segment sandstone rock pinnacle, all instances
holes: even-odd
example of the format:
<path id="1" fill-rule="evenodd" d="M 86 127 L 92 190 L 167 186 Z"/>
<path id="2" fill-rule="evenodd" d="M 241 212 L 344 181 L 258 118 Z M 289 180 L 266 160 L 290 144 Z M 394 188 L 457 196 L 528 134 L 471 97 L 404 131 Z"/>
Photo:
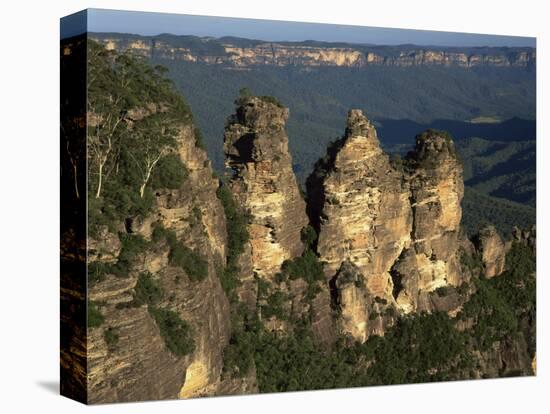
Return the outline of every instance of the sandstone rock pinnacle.
<path id="1" fill-rule="evenodd" d="M 308 224 L 305 207 L 292 167 L 292 159 L 288 149 L 288 138 L 284 127 L 289 114 L 289 110 L 271 98 L 261 97 L 240 98 L 235 114 L 230 117 L 225 129 L 224 142 L 224 149 L 226 156 L 226 165 L 231 171 L 228 184 L 239 203 L 249 214 L 250 219 L 248 225 L 250 237 L 252 268 L 260 277 L 269 279 L 280 270 L 280 266 L 285 260 L 299 256 L 304 248 L 300 236 L 301 229 Z"/>
<path id="2" fill-rule="evenodd" d="M 447 134 L 435 131 L 428 131 L 416 137 L 416 148 L 401 162 L 392 161 L 380 147 L 375 128 L 360 110 L 350 110 L 344 136 L 330 147 L 326 158 L 316 166 L 316 170 L 309 181 L 308 192 L 313 203 L 320 202 L 322 206 L 317 212 L 319 235 L 317 250 L 325 264 L 326 279 L 336 281 L 337 296 L 345 303 L 341 310 L 343 320 L 340 325 L 344 331 L 361 341 L 365 341 L 365 335 L 382 332 L 393 321 L 387 314 L 434 310 L 440 307 L 447 308 L 452 301 L 432 301 L 431 294 L 441 287 L 456 286 L 462 283 L 458 257 L 461 210 L 460 204 L 464 191 L 461 165 L 457 158 L 452 140 Z M 340 272 L 352 266 L 361 277 L 366 296 L 358 294 L 357 287 L 342 283 Z M 373 316 L 367 316 L 375 304 L 378 310 Z"/>

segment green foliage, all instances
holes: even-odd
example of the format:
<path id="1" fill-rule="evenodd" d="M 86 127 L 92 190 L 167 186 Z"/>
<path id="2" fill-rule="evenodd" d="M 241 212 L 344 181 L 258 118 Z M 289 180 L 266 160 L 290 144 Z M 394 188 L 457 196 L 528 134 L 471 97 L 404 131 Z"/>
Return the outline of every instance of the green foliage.
<path id="1" fill-rule="evenodd" d="M 90 40 L 88 44 L 88 111 L 91 120 L 88 124 L 88 150 L 89 192 L 88 197 L 90 230 L 93 235 L 99 225 L 108 225 L 112 231 L 128 217 L 147 214 L 152 208 L 154 201 L 151 191 L 156 188 L 179 188 L 187 173 L 185 168 L 173 153 L 176 146 L 176 136 L 181 125 L 192 123 L 192 116 L 189 108 L 180 95 L 175 91 L 171 81 L 165 77 L 166 68 L 158 65 L 151 67 L 142 59 L 125 54 L 119 55 Z"/>
<path id="2" fill-rule="evenodd" d="M 273 104 L 280 108 L 284 108 L 284 107 L 280 101 L 278 99 L 271 95 L 263 95 L 258 97 L 263 101 L 268 103 Z"/>
<path id="3" fill-rule="evenodd" d="M 471 317 L 475 318 L 474 334 L 479 346 L 481 350 L 489 350 L 493 343 L 503 339 L 509 333 L 518 331 L 518 325 L 512 309 L 496 288 L 489 281 L 482 279 L 476 279 L 476 292 L 464 306 L 462 317 L 464 318 Z"/>
<path id="4" fill-rule="evenodd" d="M 289 279 L 293 280 L 301 278 L 307 282 L 312 283 L 324 280 L 323 266 L 316 255 L 310 250 L 306 250 L 303 255 L 292 260 L 287 260 L 283 263 L 282 268 L 283 273 L 287 275 Z"/>
<path id="5" fill-rule="evenodd" d="M 195 348 L 195 343 L 193 337 L 193 329 L 186 321 L 182 320 L 176 312 L 165 309 L 157 308 L 150 306 L 149 311 L 154 318 L 167 347 L 173 354 L 179 357 L 187 355 L 193 352 Z"/>
<path id="6" fill-rule="evenodd" d="M 89 192 L 88 203 L 88 218 L 90 233 L 94 236 L 99 225 L 107 225 L 110 231 L 114 233 L 117 231 L 117 226 L 127 218 L 137 216 L 144 216 L 150 211 L 154 204 L 154 198 L 150 191 L 144 192 L 144 197 L 140 197 L 139 190 L 129 183 L 137 181 L 135 172 L 128 172 L 125 176 L 119 175 L 104 183 L 102 198 L 97 198 Z M 126 162 L 121 159 L 121 164 Z"/>
<path id="7" fill-rule="evenodd" d="M 334 350 L 328 354 L 317 347 L 307 326 L 298 329 L 295 335 L 281 337 L 275 334 L 264 332 L 257 338 L 255 358 L 258 382 L 261 392 L 273 392 L 305 390 L 430 381 L 449 379 L 455 367 L 466 366 L 469 362 L 467 358 L 462 356 L 465 346 L 464 337 L 454 328 L 452 320 L 442 313 L 403 319 L 383 337 L 371 337 L 367 343 L 350 345 L 343 341 L 338 342 Z"/>
<path id="8" fill-rule="evenodd" d="M 527 312 L 533 310 L 536 305 L 536 279 L 535 275 L 536 269 L 536 258 L 531 249 L 523 244 L 518 243 L 514 243 L 511 250 L 506 254 L 506 271 L 500 276 L 494 279 L 494 283 L 499 292 L 512 307 L 521 313 Z"/>
<path id="9" fill-rule="evenodd" d="M 291 280 L 302 279 L 307 282 L 308 288 L 306 295 L 307 299 L 313 299 L 319 293 L 320 289 L 318 282 L 324 281 L 323 265 L 319 260 L 315 253 L 307 248 L 301 256 L 291 260 L 287 260 L 283 263 L 281 268 L 282 270 L 278 277 L 281 281 L 289 279 Z"/>
<path id="10" fill-rule="evenodd" d="M 274 316 L 280 320 L 288 320 L 288 315 L 284 308 L 289 299 L 288 295 L 284 294 L 284 292 L 276 291 L 271 294 L 267 296 L 266 304 L 261 306 L 262 316 L 263 318 L 268 319 Z"/>
<path id="11" fill-rule="evenodd" d="M 155 305 L 159 303 L 162 299 L 164 295 L 162 288 L 153 280 L 150 273 L 141 273 L 138 278 L 135 288 L 134 302 L 135 306 L 139 306 L 144 304 L 151 305 Z"/>
<path id="12" fill-rule="evenodd" d="M 465 184 L 484 194 L 495 197 L 502 198 L 536 208 L 536 141 L 518 140 L 523 137 L 517 137 L 518 141 L 500 141 L 483 139 L 475 137 L 462 140 L 456 142 L 456 146 L 464 163 L 464 176 Z"/>
<path id="13" fill-rule="evenodd" d="M 224 349 L 223 353 L 224 363 L 224 373 L 234 377 L 241 377 L 247 374 L 253 366 L 258 338 L 262 329 L 262 325 L 255 313 L 250 313 L 244 304 L 240 303 L 232 303 L 232 335 L 228 344 Z"/>
<path id="14" fill-rule="evenodd" d="M 456 373 L 455 368 L 468 365 L 469 361 L 466 352 L 466 341 L 464 335 L 455 329 L 453 320 L 444 313 L 438 312 L 431 314 L 422 314 L 418 316 L 402 318 L 384 337 L 373 337 L 360 348 L 361 353 L 374 359 L 374 364 L 369 367 L 364 374 L 359 376 L 359 382 L 366 385 L 375 385 L 448 380 L 455 377 Z"/>
<path id="15" fill-rule="evenodd" d="M 477 252 L 471 255 L 461 248 L 460 253 L 460 262 L 462 270 L 471 272 L 474 275 L 479 275 L 479 274 L 483 268 L 483 263 L 481 257 Z"/>
<path id="16" fill-rule="evenodd" d="M 217 190 L 217 196 L 222 204 L 226 218 L 227 238 L 228 238 L 226 264 L 225 268 L 219 274 L 221 283 L 224 290 L 233 301 L 232 291 L 240 284 L 238 278 L 240 270 L 238 263 L 238 257 L 244 252 L 244 248 L 249 239 L 247 227 L 248 216 L 238 206 L 233 197 L 230 190 L 225 184 L 221 183 Z"/>
<path id="17" fill-rule="evenodd" d="M 151 179 L 151 184 L 152 188 L 157 188 L 176 189 L 180 188 L 185 179 L 188 177 L 188 171 L 178 155 L 174 154 L 170 154 L 162 158 L 158 163 L 157 167 L 154 172 Z"/>
<path id="18" fill-rule="evenodd" d="M 306 249 L 313 249 L 313 247 L 317 239 L 317 234 L 315 230 L 311 225 L 308 225 L 302 229 L 301 232 L 301 239 L 304 244 L 306 247 Z"/>
<path id="19" fill-rule="evenodd" d="M 89 328 L 99 327 L 100 326 L 104 323 L 105 319 L 101 312 L 99 310 L 96 303 L 92 301 L 88 301 L 88 318 L 87 323 Z"/>
<path id="20" fill-rule="evenodd" d="M 271 286 L 270 282 L 255 275 L 255 278 L 257 286 L 257 295 L 262 298 L 267 296 L 269 292 Z"/>
<path id="21" fill-rule="evenodd" d="M 139 235 L 125 234 L 121 236 L 122 246 L 116 264 L 109 267 L 109 272 L 119 277 L 127 277 L 137 258 L 145 252 L 149 247 L 149 242 Z"/>
<path id="22" fill-rule="evenodd" d="M 153 241 L 158 242 L 164 239 L 168 244 L 170 248 L 169 259 L 171 265 L 180 267 L 181 269 L 185 271 L 191 281 L 195 282 L 204 280 L 208 274 L 208 262 L 203 256 L 178 242 L 175 232 L 166 229 L 158 223 L 153 230 L 152 237 Z M 200 210 L 193 208 L 193 215 L 195 218 L 200 214 Z"/>
<path id="23" fill-rule="evenodd" d="M 155 243 L 159 243 L 161 240 L 165 240 L 172 249 L 177 243 L 177 236 L 175 232 L 171 230 L 166 229 L 158 222 L 154 227 L 152 234 L 152 239 Z"/>
<path id="24" fill-rule="evenodd" d="M 88 266 L 88 280 L 91 285 L 102 281 L 105 279 L 105 275 L 112 274 L 118 277 L 128 277 L 131 270 L 137 259 L 150 247 L 150 243 L 141 236 L 140 235 L 124 234 L 120 236 L 122 246 L 115 264 L 105 263 L 99 261 L 90 263 Z"/>
<path id="25" fill-rule="evenodd" d="M 232 195 L 230 189 L 225 185 L 223 184 L 218 187 L 217 196 L 223 206 L 227 222 L 228 248 L 228 262 L 234 262 L 244 250 L 244 246 L 248 242 L 249 238 L 247 227 L 248 216 L 239 208 Z"/>
<path id="26" fill-rule="evenodd" d="M 91 285 L 98 283 L 104 280 L 107 272 L 110 268 L 110 265 L 97 260 L 96 262 L 92 262 L 88 264 L 88 283 Z"/>
<path id="27" fill-rule="evenodd" d="M 525 325 L 534 327 L 534 317 L 536 310 L 536 299 L 535 258 L 532 252 L 528 247 L 516 242 L 506 257 L 506 271 L 497 277 L 488 280 L 483 278 L 475 279 L 476 292 L 464 306 L 462 311 L 458 316 L 462 319 L 472 318 L 475 322 L 473 331 L 474 337 L 480 349 L 485 350 L 489 349 L 495 342 L 514 337 L 521 333 L 520 327 Z M 529 331 L 524 333 L 533 350 L 536 336 L 534 332 Z"/>
<path id="28" fill-rule="evenodd" d="M 118 330 L 117 328 L 109 327 L 108 328 L 104 330 L 103 335 L 105 341 L 109 349 L 115 349 L 119 341 L 119 337 Z"/>
<path id="29" fill-rule="evenodd" d="M 191 249 L 180 244 L 175 244 L 172 248 L 169 257 L 171 265 L 178 266 L 183 269 L 191 281 L 196 282 L 204 280 L 208 274 L 208 263 L 202 256 Z"/>
<path id="30" fill-rule="evenodd" d="M 463 210 L 462 225 L 469 235 L 474 235 L 483 227 L 488 224 L 494 225 L 501 234 L 509 235 L 513 226 L 517 226 L 521 228 L 525 228 L 529 227 L 536 222 L 536 210 L 531 207 L 500 198 L 489 196 L 473 188 L 466 187 L 462 206 Z"/>
<path id="31" fill-rule="evenodd" d="M 229 343 L 224 349 L 224 372 L 229 374 L 234 377 L 241 377 L 247 374 L 253 365 L 254 359 L 254 353 L 255 349 L 254 344 L 256 337 L 254 332 L 239 331 L 238 333 L 232 335 Z"/>

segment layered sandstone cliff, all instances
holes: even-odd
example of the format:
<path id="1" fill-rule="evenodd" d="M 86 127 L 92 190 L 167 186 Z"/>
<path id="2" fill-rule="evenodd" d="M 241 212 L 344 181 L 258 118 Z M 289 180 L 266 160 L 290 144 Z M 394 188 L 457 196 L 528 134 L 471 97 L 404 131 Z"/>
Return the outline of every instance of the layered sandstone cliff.
<path id="1" fill-rule="evenodd" d="M 462 278 L 458 254 L 461 216 L 462 216 L 461 203 L 464 193 L 463 169 L 455 151 L 453 142 L 447 134 L 435 131 L 428 131 L 417 136 L 415 150 L 408 155 L 407 160 L 409 171 L 410 193 L 414 219 L 412 235 L 419 279 L 418 287 L 420 291 L 431 292 L 446 285 L 455 286 L 462 284 Z"/>
<path id="2" fill-rule="evenodd" d="M 344 137 L 332 146 L 325 161 L 318 164 L 315 178 L 308 182 L 311 203 L 320 203 L 320 209 L 310 209 L 310 215 L 317 215 L 319 234 L 317 250 L 325 266 L 326 280 L 331 280 L 336 290 L 342 313 L 342 329 L 363 342 L 370 333 L 382 334 L 386 326 L 392 323 L 394 312 L 401 313 L 437 310 L 453 311 L 459 305 L 456 299 L 436 300 L 433 293 L 440 288 L 460 285 L 462 281 L 458 258 L 461 211 L 460 203 L 463 196 L 462 168 L 456 156 L 452 142 L 445 134 L 429 131 L 418 136 L 415 148 L 404 161 L 391 159 L 381 150 L 374 126 L 360 111 L 350 110 Z M 360 283 L 348 284 L 350 271 Z"/>
<path id="3" fill-rule="evenodd" d="M 107 273 L 102 280 L 90 286 L 89 299 L 106 319 L 100 327 L 90 327 L 88 333 L 88 377 L 89 403 L 104 402 L 183 398 L 237 391 L 256 391 L 255 385 L 235 387 L 225 383 L 221 377 L 223 365 L 223 349 L 229 340 L 231 329 L 229 303 L 219 281 L 215 265 L 225 258 L 226 241 L 225 218 L 222 206 L 216 196 L 217 183 L 205 151 L 196 146 L 194 127 L 183 124 L 178 135 L 177 153 L 188 171 L 188 175 L 180 190 L 158 190 L 155 194 L 156 200 L 153 212 L 142 219 L 130 219 L 120 225 L 118 236 L 105 229 L 95 238 L 90 238 L 90 261 L 94 264 L 115 262 L 121 250 L 119 237 L 139 237 L 150 242 L 149 248 L 135 260 L 125 278 Z M 193 329 L 194 351 L 186 356 L 177 356 L 168 349 L 152 314 L 151 305 L 134 302 L 139 275 L 144 273 L 150 274 L 152 279 L 165 293 L 156 307 L 173 311 Z M 207 276 L 202 280 L 194 280 L 180 267 L 174 265 L 169 261 L 170 247 L 165 240 L 152 240 L 152 231 L 159 224 L 176 235 L 177 243 L 200 253 L 207 263 Z M 108 343 L 105 330 L 116 332 L 117 344 Z M 100 256 L 97 252 L 109 252 Z"/>
<path id="4" fill-rule="evenodd" d="M 327 174 L 323 182 L 324 202 L 317 249 L 322 260 L 326 263 L 325 270 L 328 278 L 334 276 L 343 263 L 349 260 L 366 276 L 365 283 L 372 295 L 390 299 L 393 287 L 389 271 L 405 246 L 410 244 L 410 236 L 412 225 L 412 215 L 409 199 L 408 187 L 400 172 L 391 166 L 389 158 L 381 149 L 374 127 L 363 115 L 361 111 L 353 110 L 349 113 L 346 131 L 342 144 L 335 157 L 331 170 Z"/>
<path id="5" fill-rule="evenodd" d="M 157 58 L 209 64 L 223 64 L 241 68 L 257 65 L 266 65 L 285 66 L 292 65 L 316 67 L 325 66 L 346 67 L 389 66 L 405 67 L 418 66 L 456 66 L 466 68 L 481 66 L 514 67 L 529 67 L 534 65 L 536 60 L 536 52 L 530 48 L 507 49 L 475 48 L 464 50 L 457 48 L 427 48 L 415 46 L 403 46 L 401 50 L 394 48 L 345 44 L 336 46 L 332 44 L 288 42 L 281 43 L 253 41 L 234 41 L 226 38 L 218 39 L 187 36 L 159 36 L 153 37 L 118 34 L 106 34 L 97 33 L 89 35 L 92 39 L 104 44 L 107 49 L 122 52 L 129 51 L 134 54 L 149 58 Z"/>
<path id="6" fill-rule="evenodd" d="M 224 150 L 226 154 L 226 167 L 230 169 L 231 173 L 227 183 L 238 203 L 249 215 L 248 230 L 250 238 L 251 264 L 253 272 L 263 279 L 271 280 L 280 269 L 284 261 L 301 255 L 304 248 L 300 235 L 302 228 L 306 226 L 308 221 L 305 213 L 305 203 L 300 193 L 292 167 L 292 160 L 288 148 L 288 138 L 285 131 L 285 125 L 289 111 L 278 103 L 259 97 L 249 97 L 241 100 L 235 114 L 229 118 L 224 135 Z"/>

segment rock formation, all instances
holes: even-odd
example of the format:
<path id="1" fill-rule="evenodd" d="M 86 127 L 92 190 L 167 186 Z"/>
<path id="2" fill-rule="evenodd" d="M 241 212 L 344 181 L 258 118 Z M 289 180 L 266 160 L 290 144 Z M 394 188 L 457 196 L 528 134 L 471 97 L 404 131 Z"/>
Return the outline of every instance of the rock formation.
<path id="1" fill-rule="evenodd" d="M 361 342 L 365 342 L 368 336 L 368 329 L 367 322 L 369 319 L 369 306 L 370 300 L 368 291 L 364 284 L 364 277 L 353 263 L 346 261 L 342 265 L 335 278 L 334 286 L 337 294 L 336 303 L 339 307 L 341 312 L 340 321 L 342 331 L 348 333 L 354 338 Z"/>
<path id="2" fill-rule="evenodd" d="M 192 281 L 182 268 L 169 264 L 169 247 L 165 241 L 157 242 L 133 264 L 127 278 L 109 274 L 101 281 L 90 286 L 89 300 L 97 305 L 105 320 L 102 326 L 88 328 L 88 386 L 91 403 L 102 402 L 181 398 L 235 392 L 256 391 L 254 383 L 246 385 L 246 378 L 239 384 L 226 384 L 221 377 L 223 365 L 222 351 L 229 339 L 231 331 L 229 304 L 217 274 L 216 263 L 224 260 L 226 245 L 225 217 L 222 206 L 216 196 L 217 183 L 205 151 L 196 146 L 194 127 L 183 125 L 178 136 L 178 155 L 189 173 L 182 188 L 174 190 L 157 190 L 154 211 L 145 218 L 121 225 L 121 234 L 127 232 L 129 237 L 140 237 L 151 241 L 152 228 L 159 224 L 175 233 L 178 243 L 201 253 L 207 262 L 208 272 L 203 281 Z M 147 271 L 165 294 L 162 300 L 156 306 L 176 312 L 180 318 L 191 325 L 196 349 L 189 355 L 177 357 L 167 349 L 151 311 L 147 304 L 133 305 L 138 276 Z M 112 262 L 120 250 L 119 237 L 104 228 L 98 239 L 90 238 L 90 246 L 97 250 L 108 251 L 112 254 L 101 257 L 96 253 L 89 257 L 96 262 Z M 109 345 L 105 338 L 105 329 L 115 330 L 119 339 L 116 346 Z"/>
<path id="3" fill-rule="evenodd" d="M 536 226 L 534 225 L 529 229 L 519 229 L 518 227 L 514 226 L 512 234 L 513 237 L 512 242 L 517 242 L 522 244 L 528 247 L 536 254 Z"/>
<path id="4" fill-rule="evenodd" d="M 331 169 L 324 180 L 323 187 L 325 203 L 323 208 L 317 249 L 322 260 L 326 263 L 325 270 L 328 278 L 333 277 L 344 261 L 350 260 L 366 278 L 365 283 L 372 295 L 390 299 L 393 287 L 389 271 L 405 246 L 409 244 L 412 225 L 412 213 L 409 201 L 409 192 L 401 173 L 392 167 L 388 156 L 382 151 L 373 125 L 357 110 L 352 110 L 349 114 L 345 136 L 336 155 Z"/>
<path id="5" fill-rule="evenodd" d="M 408 155 L 407 160 L 410 171 L 408 179 L 410 183 L 411 199 L 414 219 L 412 236 L 418 269 L 420 274 L 419 289 L 425 291 L 431 291 L 446 285 L 458 286 L 461 282 L 461 274 L 457 252 L 459 244 L 460 223 L 462 214 L 461 203 L 464 193 L 463 170 L 454 148 L 454 144 L 447 134 L 430 130 L 417 136 L 415 150 Z"/>
<path id="6" fill-rule="evenodd" d="M 243 207 L 249 215 L 248 231 L 250 236 L 251 258 L 253 271 L 260 277 L 270 281 L 279 270 L 285 260 L 300 256 L 304 248 L 300 234 L 302 229 L 308 223 L 305 211 L 305 203 L 300 193 L 292 167 L 292 160 L 288 148 L 288 138 L 285 131 L 285 125 L 289 111 L 276 102 L 260 97 L 251 97 L 241 99 L 234 115 L 229 118 L 224 134 L 224 150 L 226 154 L 226 165 L 231 171 L 228 183 L 239 205 Z"/>
<path id="7" fill-rule="evenodd" d="M 500 236 L 494 226 L 487 226 L 481 230 L 476 239 L 477 246 L 476 247 L 480 254 L 484 268 L 484 275 L 486 278 L 490 278 L 500 275 L 504 270 L 505 264 L 506 248 L 505 244 Z"/>
<path id="8" fill-rule="evenodd" d="M 61 244 L 62 372 L 62 391 L 84 402 L 99 403 L 250 393 L 257 392 L 270 367 L 258 347 L 284 353 L 304 341 L 297 355 L 287 355 L 292 365 L 303 348 L 307 360 L 319 347 L 321 359 L 344 355 L 353 373 L 368 375 L 379 354 L 369 347 L 358 347 L 351 353 L 340 353 L 341 347 L 384 335 L 391 326 L 404 327 L 405 336 L 394 330 L 387 339 L 406 343 L 412 336 L 425 335 L 425 325 L 407 327 L 408 322 L 426 321 L 440 332 L 456 331 L 468 335 L 451 345 L 474 362 L 450 357 L 419 378 L 448 378 L 445 369 L 452 369 L 454 379 L 524 374 L 535 371 L 535 269 L 536 229 L 513 229 L 513 240 L 504 242 L 494 227 L 485 227 L 472 242 L 461 231 L 461 202 L 464 194 L 463 171 L 450 137 L 445 132 L 430 130 L 417 136 L 414 149 L 404 158 L 388 156 L 381 148 L 374 126 L 359 109 L 349 111 L 344 136 L 332 144 L 307 181 L 307 206 L 302 196 L 293 171 L 285 125 L 290 112 L 272 97 L 241 96 L 225 127 L 224 144 L 227 172 L 221 188 L 206 153 L 197 143 L 197 133 L 190 116 L 169 121 L 175 140 L 156 161 L 169 157 L 175 163 L 158 175 L 179 176 L 178 180 L 155 180 L 144 194 L 113 180 L 108 201 L 82 198 L 63 219 Z M 346 55 L 349 51 L 284 46 L 274 52 L 276 63 L 291 62 L 346 65 L 363 64 L 361 54 Z M 61 202 L 69 204 L 94 173 L 69 176 L 71 164 L 65 158 L 62 181 L 66 190 Z M 492 300 L 499 288 L 508 293 L 510 286 L 523 290 L 517 297 L 528 305 L 508 309 L 504 302 Z M 163 106 L 152 104 L 126 111 L 127 130 Z M 257 51 L 261 44 L 232 50 L 235 65 L 263 60 Z M 165 45 L 135 38 L 127 46 L 143 53 L 168 53 Z M 424 51 L 421 58 L 402 55 L 398 58 L 425 62 L 447 58 Z M 92 113 L 75 117 L 92 128 L 101 118 Z M 111 163 L 112 172 L 125 167 L 123 150 Z M 483 276 L 490 279 L 503 273 L 509 251 L 507 275 L 495 280 L 468 281 Z M 399 318 L 424 313 L 437 313 L 428 318 Z M 337 382 L 347 379 L 327 369 Z M 120 174 L 125 179 L 133 173 L 131 167 Z M 479 295 L 469 308 L 467 302 L 470 295 Z M 518 308 L 521 312 L 515 325 L 512 315 Z M 132 197 L 131 208 L 118 208 Z M 377 56 L 367 55 L 367 61 L 377 62 Z M 531 269 L 524 277 L 518 267 Z M 84 146 L 85 128 L 80 127 Z M 287 387 L 295 388 L 294 377 Z M 406 367 L 388 366 L 399 371 Z M 172 50 L 175 59 L 181 51 Z"/>
<path id="9" fill-rule="evenodd" d="M 316 249 L 324 263 L 327 280 L 335 279 L 335 286 L 342 303 L 343 329 L 357 339 L 365 341 L 365 332 L 382 333 L 386 324 L 391 323 L 391 307 L 402 313 L 437 309 L 449 311 L 457 303 L 453 300 L 442 303 L 434 301 L 431 294 L 439 288 L 460 285 L 462 281 L 458 258 L 461 211 L 460 203 L 463 196 L 462 168 L 457 159 L 452 141 L 444 134 L 430 131 L 418 136 L 415 148 L 404 161 L 391 159 L 381 150 L 374 126 L 359 110 L 350 110 L 344 137 L 333 145 L 324 161 L 318 163 L 316 171 L 308 182 L 308 191 L 313 204 L 320 203 L 322 210 L 310 209 L 310 216 L 318 216 L 319 237 Z M 369 317 L 366 309 L 359 313 L 358 308 L 365 307 L 363 296 L 347 283 L 341 281 L 341 269 L 350 268 L 346 261 L 354 265 L 370 297 L 370 307 L 374 303 L 385 305 L 376 314 Z"/>

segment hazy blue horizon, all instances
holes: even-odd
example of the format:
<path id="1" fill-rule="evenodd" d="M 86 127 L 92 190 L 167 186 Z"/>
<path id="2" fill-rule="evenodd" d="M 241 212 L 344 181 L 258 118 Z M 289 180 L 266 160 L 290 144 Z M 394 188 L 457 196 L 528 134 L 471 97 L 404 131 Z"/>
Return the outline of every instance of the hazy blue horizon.
<path id="1" fill-rule="evenodd" d="M 61 29 L 61 38 L 69 37 L 84 32 L 110 32 L 127 33 L 150 36 L 165 33 L 180 35 L 189 35 L 219 37 L 230 36 L 270 41 L 296 41 L 313 40 L 331 42 L 342 42 L 384 45 L 414 44 L 424 46 L 460 46 L 464 47 L 485 46 L 536 47 L 536 38 L 528 37 L 434 31 L 356 26 L 316 23 L 292 22 L 269 20 L 205 16 L 163 13 L 97 9 L 87 9 L 87 13 L 76 14 L 64 19 Z"/>

